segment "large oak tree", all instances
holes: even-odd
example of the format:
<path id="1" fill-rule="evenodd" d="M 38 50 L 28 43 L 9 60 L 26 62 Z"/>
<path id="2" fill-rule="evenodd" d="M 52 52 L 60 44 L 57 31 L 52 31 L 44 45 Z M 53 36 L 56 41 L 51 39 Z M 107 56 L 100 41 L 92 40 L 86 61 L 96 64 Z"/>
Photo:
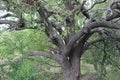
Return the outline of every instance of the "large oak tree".
<path id="1" fill-rule="evenodd" d="M 4 0 L 1 2 L 5 5 L 1 5 L 0 8 L 1 10 L 5 10 L 8 12 L 13 12 L 11 13 L 7 13 L 4 15 L 0 17 L 0 24 L 7 24 L 9 25 L 7 29 L 14 30 L 33 29 L 37 29 L 39 30 L 43 25 L 44 27 L 44 31 L 50 40 L 55 46 L 56 47 L 50 47 L 51 52 L 47 53 L 47 52 L 40 51 L 36 51 L 29 53 L 29 56 L 43 56 L 47 58 L 50 58 L 58 62 L 61 67 L 62 73 L 64 77 L 65 80 L 82 80 L 80 68 L 80 64 L 82 55 L 88 50 L 92 48 L 89 47 L 99 42 L 106 41 L 120 41 L 119 37 L 116 36 L 116 33 L 113 32 L 113 30 L 118 29 L 120 29 L 120 0 Z M 29 16 L 32 15 L 33 17 L 30 22 L 32 24 L 28 25 L 27 19 L 26 21 L 25 16 Z M 11 16 L 14 17 L 18 19 L 17 21 L 5 19 L 6 18 Z M 98 36 L 94 39 L 89 39 L 95 34 Z M 120 45 L 117 45 L 115 48 L 119 50 Z M 31 11 L 33 12 L 31 14 L 30 10 Z"/>

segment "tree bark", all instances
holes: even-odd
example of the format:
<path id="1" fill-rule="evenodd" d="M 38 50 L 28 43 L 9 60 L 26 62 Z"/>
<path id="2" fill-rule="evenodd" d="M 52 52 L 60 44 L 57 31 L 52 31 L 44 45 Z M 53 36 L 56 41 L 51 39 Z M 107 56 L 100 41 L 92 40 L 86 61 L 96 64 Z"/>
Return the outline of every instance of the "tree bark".
<path id="1" fill-rule="evenodd" d="M 79 63 L 73 66 L 71 64 L 69 61 L 66 61 L 63 63 L 61 69 L 62 67 L 62 71 L 64 78 L 64 80 L 81 80 L 80 77 L 80 70 L 77 69 L 77 67 L 81 68 L 80 67 Z M 76 68 L 75 69 L 75 67 L 76 67 Z"/>
<path id="2" fill-rule="evenodd" d="M 65 58 L 61 64 L 62 73 L 64 77 L 64 80 L 81 80 L 81 75 L 80 75 L 80 56 L 77 55 L 79 53 L 79 51 L 72 52 L 72 54 L 70 56 Z M 77 52 L 77 53 L 76 53 Z"/>

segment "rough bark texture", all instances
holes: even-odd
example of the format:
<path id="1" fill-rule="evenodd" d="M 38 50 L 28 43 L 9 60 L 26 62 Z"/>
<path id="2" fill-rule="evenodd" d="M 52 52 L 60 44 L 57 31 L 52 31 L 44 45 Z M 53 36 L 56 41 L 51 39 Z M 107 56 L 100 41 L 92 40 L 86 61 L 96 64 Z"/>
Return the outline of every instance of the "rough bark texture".
<path id="1" fill-rule="evenodd" d="M 66 57 L 66 59 L 61 65 L 63 76 L 64 74 L 64 79 L 67 80 L 80 80 L 80 57 L 79 57 L 75 55 L 70 58 L 72 59 L 67 59 Z"/>

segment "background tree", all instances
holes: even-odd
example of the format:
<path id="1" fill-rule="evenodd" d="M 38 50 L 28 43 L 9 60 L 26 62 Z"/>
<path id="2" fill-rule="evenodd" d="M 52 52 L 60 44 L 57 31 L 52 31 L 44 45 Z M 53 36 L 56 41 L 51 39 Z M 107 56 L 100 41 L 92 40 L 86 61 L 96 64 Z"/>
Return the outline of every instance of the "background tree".
<path id="1" fill-rule="evenodd" d="M 4 16 L 9 14 L 2 15 L 1 17 L 0 24 L 7 24 L 9 25 L 7 29 L 12 30 L 34 29 L 39 29 L 44 26 L 44 31 L 49 39 L 55 46 L 51 47 L 49 52 L 38 51 L 32 52 L 29 53 L 29 56 L 44 56 L 44 57 L 52 59 L 58 62 L 61 67 L 62 73 L 64 77 L 65 80 L 81 80 L 82 78 L 81 73 L 81 69 L 80 65 L 82 58 L 83 55 L 88 52 L 92 52 L 92 58 L 98 56 L 98 52 L 103 53 L 98 61 L 98 63 L 100 59 L 100 65 L 93 64 L 97 71 L 98 66 L 103 68 L 107 65 L 115 65 L 119 71 L 119 62 L 115 64 L 112 63 L 114 62 L 110 60 L 114 60 L 114 58 L 118 60 L 119 60 L 119 53 L 119 46 L 120 48 L 119 41 L 120 41 L 119 36 L 119 30 L 113 30 L 116 29 L 120 29 L 119 19 L 120 15 L 120 1 L 118 0 L 109 1 L 107 0 L 64 0 L 66 1 L 60 0 L 53 0 L 51 1 L 45 0 L 3 0 L 4 6 L 3 4 L 2 8 L 13 13 L 13 15 L 8 15 L 18 19 L 17 21 L 9 20 L 8 19 L 4 20 L 3 18 L 7 18 L 9 16 Z M 110 49 L 114 50 L 116 50 L 112 52 L 117 55 L 113 57 L 110 56 L 112 55 L 108 53 Z M 105 69 L 102 74 L 101 78 L 103 78 L 104 74 L 106 74 Z M 26 18 L 26 16 L 28 17 L 30 18 Z"/>

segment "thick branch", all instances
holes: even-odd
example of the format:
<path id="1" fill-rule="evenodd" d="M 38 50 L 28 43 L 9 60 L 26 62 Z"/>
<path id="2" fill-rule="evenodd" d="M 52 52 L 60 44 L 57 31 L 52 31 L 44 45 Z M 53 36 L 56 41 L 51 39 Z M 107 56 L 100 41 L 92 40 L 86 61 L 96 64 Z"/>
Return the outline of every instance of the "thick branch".
<path id="1" fill-rule="evenodd" d="M 40 51 L 35 51 L 37 52 L 31 52 L 27 55 L 32 56 L 41 56 L 55 60 L 59 62 L 61 61 L 61 57 L 57 54 L 52 54 Z"/>
<path id="2" fill-rule="evenodd" d="M 17 23 L 15 21 L 5 20 L 0 20 L 0 24 L 4 24 L 15 25 Z"/>
<path id="3" fill-rule="evenodd" d="M 10 25 L 8 29 L 16 28 L 17 26 L 17 22 L 9 20 L 0 20 L 0 24 L 6 24 Z"/>
<path id="4" fill-rule="evenodd" d="M 75 31 L 74 23 L 75 25 L 74 18 L 74 13 L 71 14 L 66 16 L 66 21 L 65 19 L 66 23 L 66 26 L 69 27 L 69 31 L 70 33 L 74 33 Z M 71 11 L 75 8 L 74 7 L 71 0 L 66 0 L 65 4 L 66 10 Z"/>
<path id="5" fill-rule="evenodd" d="M 49 17 L 47 13 L 45 8 L 42 3 L 40 3 L 38 4 L 39 8 L 38 10 L 40 17 L 41 15 L 41 18 L 44 22 L 46 24 L 45 31 L 46 35 L 51 39 L 52 43 L 61 48 L 63 48 L 64 44 L 61 38 L 57 33 L 57 31 L 56 33 L 54 29 L 57 29 L 53 27 L 55 26 L 56 28 L 56 25 L 54 25 L 53 26 L 52 21 L 51 21 L 47 18 Z"/>
<path id="6" fill-rule="evenodd" d="M 90 23 L 85 25 L 83 29 L 78 32 L 73 36 L 72 37 L 69 41 L 67 45 L 64 49 L 64 54 L 67 55 L 69 54 L 69 52 L 74 44 L 76 43 L 76 41 L 80 39 L 84 34 L 88 34 L 90 31 L 92 29 L 100 27 L 103 27 L 115 29 L 120 29 L 120 24 L 116 24 L 111 22 L 103 21 L 99 21 L 101 22 L 96 22 Z"/>
<path id="7" fill-rule="evenodd" d="M 42 62 L 44 64 L 46 64 L 52 67 L 61 67 L 58 65 L 53 65 L 48 62 L 43 61 L 41 60 L 37 60 L 32 58 L 28 58 L 33 61 L 33 60 L 39 62 L 39 63 Z"/>
<path id="8" fill-rule="evenodd" d="M 0 17 L 0 18 L 4 18 L 9 17 L 14 15 L 10 13 L 8 13 L 4 15 Z"/>
<path id="9" fill-rule="evenodd" d="M 93 41 L 89 41 L 91 42 L 86 43 L 84 47 L 86 51 L 91 45 L 92 45 L 98 42 L 100 42 L 106 39 L 107 38 L 100 38 Z"/>

